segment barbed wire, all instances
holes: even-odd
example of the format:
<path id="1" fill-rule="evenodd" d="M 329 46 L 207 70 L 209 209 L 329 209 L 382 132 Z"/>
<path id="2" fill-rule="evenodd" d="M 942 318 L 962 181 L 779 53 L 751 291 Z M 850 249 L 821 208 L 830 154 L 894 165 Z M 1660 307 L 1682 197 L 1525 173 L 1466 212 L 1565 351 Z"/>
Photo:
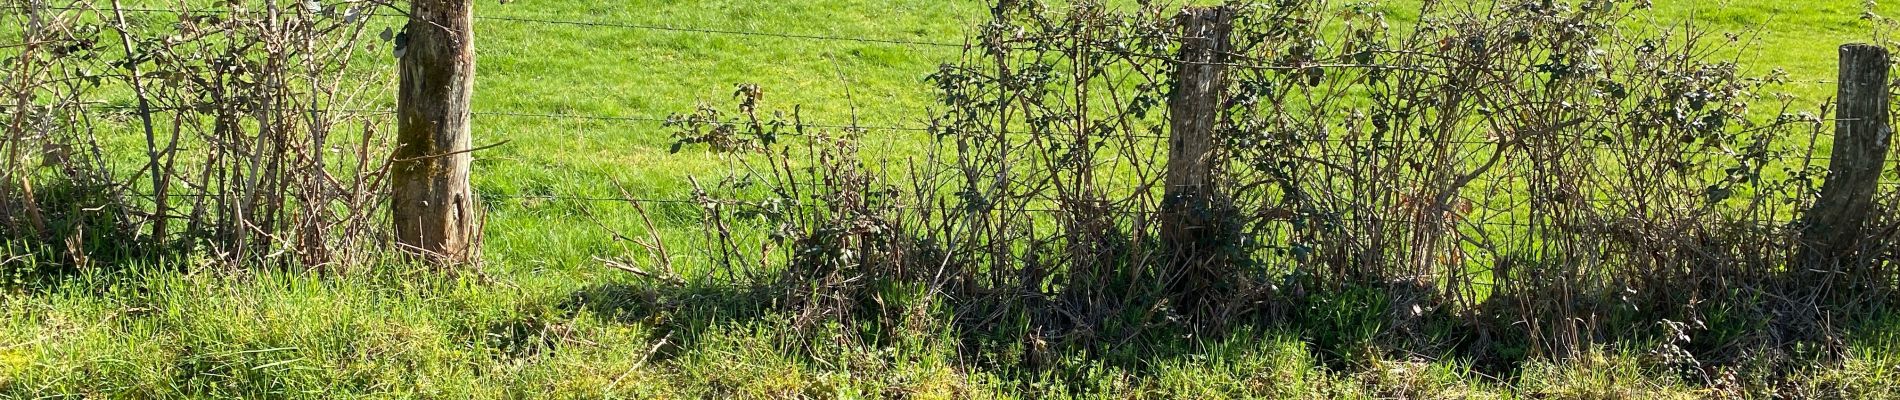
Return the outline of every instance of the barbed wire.
<path id="1" fill-rule="evenodd" d="M 708 123 L 735 124 L 739 122 L 725 121 L 708 121 L 701 119 L 694 119 L 689 115 L 683 115 L 675 117 L 627 116 L 622 116 L 512 112 L 481 111 L 471 113 L 478 116 L 500 116 L 532 118 L 622 121 L 665 123 L 673 122 L 682 123 Z M 936 131 L 931 128 L 925 127 L 901 126 L 890 126 L 803 122 L 795 123 L 788 121 L 784 121 L 788 127 L 795 127 L 799 126 L 811 128 L 834 129 L 858 129 L 863 130 L 929 132 Z"/>
<path id="2" fill-rule="evenodd" d="M 809 40 L 855 42 L 859 43 L 956 48 L 964 48 L 965 44 L 933 41 L 800 33 L 756 31 L 717 28 L 685 27 L 652 24 L 517 17 L 474 15 L 475 20 L 574 26 L 646 30 L 672 32 Z M 72 11 L 119 11 L 141 13 L 202 14 L 232 14 L 227 10 L 188 10 L 169 8 L 131 7 L 109 8 L 96 8 L 61 6 L 31 6 L 0 6 L 5 9 L 24 10 L 34 9 Z M 404 14 L 366 11 L 353 14 L 364 17 L 408 17 Z M 293 9 L 278 11 L 286 14 L 308 12 Z"/>
<path id="3" fill-rule="evenodd" d="M 959 48 L 964 48 L 965 44 L 917 40 L 872 38 L 858 37 L 789 33 L 729 30 L 725 29 L 674 27 L 669 26 L 625 23 L 543 19 L 514 17 L 476 16 L 476 20 L 484 20 L 597 27 L 651 30 L 693 33 L 731 35 L 831 41 L 843 41 L 864 43 Z"/>
<path id="4" fill-rule="evenodd" d="M 953 48 L 969 48 L 971 44 L 923 40 L 882 38 L 802 33 L 740 30 L 723 28 L 689 27 L 621 22 L 501 16 L 475 15 L 474 19 L 506 22 L 647 30 L 671 32 L 810 40 Z M 97 8 L 62 6 L 0 6 L 0 9 L 28 10 L 34 9 L 74 11 L 104 11 L 113 10 L 142 13 L 203 14 L 231 14 L 226 10 L 188 10 L 172 8 L 135 7 Z M 1822 79 L 1810 80 L 1759 78 L 1744 78 L 1745 81 L 1760 83 L 1799 84 L 1832 84 L 1836 81 Z M 1290 66 L 1249 63 L 1222 63 L 1241 68 L 1301 69 L 1319 67 L 1323 65 Z M 1344 65 L 1350 67 L 1397 69 L 1416 69 L 1420 66 L 1379 65 L 1367 64 L 1363 65 Z M 355 15 L 370 17 L 408 17 L 404 14 L 398 13 L 364 11 Z M 1184 63 L 1164 55 L 1147 55 L 1152 57 L 1176 63 Z M 308 13 L 293 7 L 279 13 Z"/>
<path id="5" fill-rule="evenodd" d="M 639 122 L 657 124 L 691 124 L 746 125 L 751 122 L 735 120 L 708 120 L 686 115 L 663 117 L 628 115 L 598 115 L 563 113 L 540 113 L 481 111 L 472 111 L 471 115 L 479 117 L 486 116 L 526 118 Z M 1388 139 L 1377 140 L 1327 137 L 1295 139 L 1294 141 L 1338 145 L 1451 145 L 1472 146 L 1501 144 L 1496 140 L 1484 140 L 1440 138 Z M 769 126 L 781 123 L 788 128 L 806 128 L 901 132 L 924 132 L 939 135 L 952 135 L 954 130 L 942 128 L 888 125 L 865 125 L 776 120 L 762 123 Z M 1792 154 L 1773 154 L 1751 155 L 1744 151 L 1732 151 L 1687 148 L 1673 151 L 1663 150 L 1662 154 L 1676 153 L 1723 157 L 1752 158 L 1811 162 L 1830 161 L 1831 157 L 1825 154 L 1802 155 Z M 344 109 L 296 108 L 292 109 L 273 109 L 279 111 L 342 113 L 369 115 L 391 115 L 396 111 L 383 109 Z M 1651 153 L 1658 150 L 1626 144 L 1593 142 L 1580 145 L 1582 149 Z M 1134 133 L 1124 133 L 1116 136 L 1148 140 L 1167 140 L 1169 136 Z M 189 111 L 203 109 L 194 107 L 163 106 L 147 108 L 153 111 Z M 99 109 L 137 111 L 139 107 L 119 105 L 98 105 Z M 1831 134 L 1822 133 L 1816 136 L 1831 137 Z M 1029 135 L 1029 132 L 1013 132 L 1020 135 Z M 1105 139 L 1109 136 L 1098 136 Z"/>
<path id="6" fill-rule="evenodd" d="M 710 197 L 690 198 L 591 197 L 587 196 L 533 195 L 480 193 L 476 197 L 486 200 L 502 199 L 520 201 L 532 200 L 575 203 L 630 203 L 688 205 L 699 207 L 733 207 L 823 209 L 848 208 L 830 204 L 798 203 L 774 203 L 767 205 L 765 200 L 752 200 Z M 881 204 L 859 206 L 860 211 L 924 211 L 979 214 L 987 213 L 1062 214 L 1082 215 L 1099 214 L 1150 216 L 1163 214 L 1167 211 L 1156 209 L 1135 210 L 1094 208 L 1088 209 L 991 207 L 958 207 Z M 1512 215 L 1474 215 L 1468 214 L 1446 220 L 1456 225 L 1529 227 L 1551 225 L 1526 222 L 1494 221 Z M 1435 221 L 1384 217 L 1344 216 L 1313 217 L 1340 223 L 1391 223 L 1414 224 Z M 248 196 L 240 193 L 167 193 L 166 198 L 223 198 Z M 1734 221 L 1770 225 L 1778 225 L 1799 222 L 1795 219 L 1750 219 Z M 1587 203 L 1613 203 L 1614 199 L 1596 199 Z M 153 193 L 127 192 L 137 196 L 154 197 Z"/>

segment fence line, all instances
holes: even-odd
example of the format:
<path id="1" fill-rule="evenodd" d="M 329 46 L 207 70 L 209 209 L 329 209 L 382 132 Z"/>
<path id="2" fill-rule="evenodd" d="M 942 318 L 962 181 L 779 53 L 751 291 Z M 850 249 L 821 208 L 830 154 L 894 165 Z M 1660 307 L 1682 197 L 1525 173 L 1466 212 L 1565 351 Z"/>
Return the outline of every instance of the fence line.
<path id="1" fill-rule="evenodd" d="M 575 203 L 630 203 L 653 204 L 679 204 L 697 206 L 747 204 L 747 200 L 709 197 L 702 199 L 569 196 L 545 195 L 477 194 L 480 199 L 535 200 Z M 993 207 L 985 209 L 962 207 L 886 205 L 866 207 L 873 210 L 916 210 L 946 212 L 990 212 L 1036 214 L 1104 214 L 1129 215 L 1157 215 L 1164 212 L 1159 210 L 1088 210 L 1084 211 L 1053 208 L 1011 208 Z M 1420 221 L 1391 218 L 1335 218 L 1341 222 L 1359 222 L 1416 223 Z M 229 193 L 215 194 L 204 193 L 200 194 L 166 194 L 166 198 L 208 198 L 241 197 L 245 194 Z M 1539 224 L 1523 222 L 1478 221 L 1469 225 L 1482 226 L 1534 227 Z M 1766 227 L 1780 227 L 1800 220 L 1757 219 L 1744 221 Z M 830 208 L 824 204 L 780 204 L 777 206 L 807 209 L 819 209 Z M 147 197 L 154 197 L 152 193 L 129 192 L 130 194 Z M 1610 199 L 1589 200 L 1594 203 L 1613 203 Z M 1473 221 L 1479 219 L 1466 216 L 1458 221 Z M 1499 215 L 1491 218 L 1502 218 L 1510 215 Z"/>
<path id="2" fill-rule="evenodd" d="M 664 31 L 668 32 L 742 36 L 827 41 L 835 41 L 932 47 L 963 48 L 966 44 L 918 40 L 858 37 L 852 36 L 756 31 L 716 28 L 680 27 L 663 25 L 571 20 L 476 15 L 473 19 L 480 20 L 542 24 Z M 140 13 L 207 14 L 231 14 L 231 11 L 211 9 L 203 10 L 187 10 L 166 8 L 124 7 L 115 10 Z M 36 9 L 70 11 L 111 11 L 115 9 L 102 7 L 98 8 L 59 6 L 30 7 L 26 6 L 6 6 L 0 8 L 19 10 Z M 355 14 L 360 17 L 407 17 L 407 14 L 369 11 Z M 278 13 L 288 14 L 308 12 L 288 8 Z"/>
<path id="3" fill-rule="evenodd" d="M 897 39 L 799 33 L 756 31 L 719 28 L 684 27 L 632 23 L 476 15 L 473 19 L 510 22 L 663 31 L 669 32 L 743 36 L 825 41 L 837 41 L 880 44 L 954 48 L 967 48 L 970 44 L 921 40 Z M 148 8 L 129 7 L 117 9 L 128 12 L 188 14 L 192 13 L 227 14 L 231 12 L 222 10 L 188 10 L 165 8 Z M 1812 80 L 1782 79 L 1770 83 L 1793 84 L 1834 84 L 1833 80 L 1819 79 Z M 62 6 L 42 6 L 38 9 L 77 11 L 105 11 L 110 9 Z M 358 15 L 380 17 L 407 17 L 403 13 L 365 12 Z M 1286 66 L 1279 66 L 1256 64 L 1228 64 L 1240 68 L 1289 68 Z M 1349 65 L 1372 68 L 1402 68 L 1417 69 L 1417 66 L 1359 65 Z M 1131 54 L 1155 58 L 1181 63 L 1166 56 Z M 0 9 L 28 10 L 28 6 L 0 6 Z M 1762 82 L 1770 81 L 1765 78 L 1746 78 L 1745 81 Z M 0 48 L 20 46 L 28 43 L 0 45 Z M 285 13 L 306 12 L 294 10 L 279 11 Z M 1299 67 L 1308 68 L 1322 65 Z"/>
<path id="4" fill-rule="evenodd" d="M 774 32 L 764 32 L 709 28 L 673 27 L 669 26 L 625 23 L 510 17 L 478 16 L 474 19 L 512 22 L 637 29 L 690 33 L 769 37 L 796 39 L 834 41 L 964 48 L 966 44 L 924 41 Z M 613 116 L 562 114 L 544 114 L 509 112 L 473 112 L 474 115 L 575 119 L 667 122 L 673 119 L 645 116 Z M 847 125 L 840 124 L 806 123 L 801 126 L 819 128 L 930 132 L 937 130 L 927 127 Z M 167 8 L 133 8 L 116 8 L 128 12 L 186 14 L 195 13 L 228 14 L 226 10 L 201 10 L 195 11 Z M 1477 141 L 1397 140 L 1386 143 L 1487 144 L 1491 141 Z M 42 6 L 38 9 L 80 11 L 105 11 L 108 9 L 64 6 Z M 1799 83 L 1830 84 L 1831 80 L 1779 80 L 1780 83 Z M 360 15 L 383 17 L 405 17 L 400 13 L 366 12 Z M 1166 136 L 1131 134 L 1132 137 L 1151 139 L 1166 139 Z M 1279 68 L 1274 66 L 1234 64 L 1239 67 L 1266 68 Z M 348 112 L 373 113 L 394 113 L 389 111 L 362 110 Z M 27 10 L 29 6 L 4 6 L 3 9 Z M 1324 142 L 1341 143 L 1349 142 L 1344 140 L 1319 139 Z M 291 8 L 280 13 L 300 13 L 299 8 Z M 1370 66 L 1365 67 L 1415 68 L 1396 66 Z M 19 46 L 32 43 L 21 43 L 0 47 Z M 1749 78 L 1754 81 L 1765 81 L 1761 78 Z M 1832 133 L 1822 132 L 1823 137 Z"/>
<path id="5" fill-rule="evenodd" d="M 964 48 L 966 44 L 900 39 L 887 39 L 807 34 L 747 31 L 701 28 L 687 28 L 640 24 L 527 18 L 513 17 L 479 16 L 474 19 L 486 20 L 579 26 L 653 30 L 676 32 L 767 37 L 829 41 L 844 41 L 866 43 L 959 48 Z"/>
<path id="6" fill-rule="evenodd" d="M 672 122 L 723 124 L 740 124 L 745 122 L 722 120 L 697 120 L 690 118 L 614 115 L 605 115 L 472 111 L 471 115 L 526 118 L 638 122 L 662 124 Z M 1498 144 L 1498 141 L 1459 139 L 1411 139 L 1369 140 L 1329 138 L 1304 139 L 1307 142 L 1335 144 L 1412 144 L 1483 145 Z M 940 128 L 908 126 L 889 126 L 822 123 L 784 121 L 788 127 L 900 132 L 941 132 Z M 345 113 L 365 115 L 394 115 L 394 110 L 372 109 L 311 109 L 279 109 L 275 111 Z M 1830 155 L 1816 154 L 1812 155 L 1768 154 L 1761 158 L 1789 161 L 1821 162 L 1830 160 Z M 1584 144 L 1583 149 L 1598 150 L 1644 150 L 1633 146 L 1599 143 Z M 1740 154 L 1712 150 L 1689 149 L 1681 152 L 1688 154 L 1698 154 L 1708 156 L 1728 156 Z M 1168 136 L 1134 133 L 1128 133 L 1120 136 L 1139 139 L 1166 140 Z M 94 108 L 110 110 L 137 111 L 137 106 L 101 105 Z M 180 111 L 197 109 L 192 107 L 148 107 L 151 111 Z M 1816 137 L 1831 137 L 1832 133 L 1820 132 Z"/>
<path id="7" fill-rule="evenodd" d="M 478 16 L 474 19 L 520 23 L 634 29 L 684 33 L 866 43 L 937 47 L 964 48 L 967 44 L 913 40 L 738 30 L 732 29 L 687 27 L 612 22 L 490 16 Z M 473 116 L 488 116 L 574 120 L 625 121 L 653 123 L 681 122 L 682 118 L 649 116 L 562 114 L 485 111 L 474 111 Z M 686 199 L 641 199 L 519 195 L 483 195 L 492 198 L 614 202 L 632 201 L 650 203 L 699 204 L 702 200 Z M 1498 143 L 1486 140 L 1446 140 L 1414 139 L 1381 141 L 1325 138 L 1307 140 L 1311 142 L 1340 144 L 1359 143 L 1430 144 L 1482 145 Z M 849 129 L 909 132 L 938 132 L 939 128 L 908 126 L 871 126 L 852 124 L 799 123 L 792 126 L 832 129 Z M 226 10 L 201 10 L 193 11 L 159 8 L 119 8 L 127 12 L 187 14 L 195 13 L 226 14 Z M 395 111 L 375 109 L 313 109 L 293 111 L 354 113 L 368 115 L 389 115 Z M 1828 161 L 1828 156 L 1770 155 L 1766 158 L 1783 160 Z M 45 6 L 38 9 L 77 11 L 110 11 L 110 8 L 94 8 Z M 1832 80 L 1775 80 L 1776 83 L 1833 84 Z M 402 17 L 406 15 L 394 13 L 365 12 L 356 15 L 379 17 Z M 1604 144 L 1586 146 L 1592 149 L 1629 150 L 1629 147 Z M 1167 136 L 1130 133 L 1127 137 L 1147 139 L 1167 139 Z M 1027 212 L 1071 212 L 1063 210 L 1022 209 L 1001 211 Z M 147 107 L 153 111 L 195 109 L 188 107 Z M 171 194 L 169 197 L 218 196 L 214 194 Z M 1708 155 L 1730 155 L 1723 152 L 1701 150 L 1692 152 Z M 1900 187 L 1900 182 L 1881 182 L 1882 187 Z M 28 42 L 0 46 L 6 48 L 36 44 Z M 138 109 L 130 106 L 107 106 L 108 109 Z M 935 207 L 939 211 L 963 210 L 959 208 Z M 3 8 L 25 10 L 27 6 L 12 6 Z M 282 12 L 289 13 L 304 12 L 293 8 Z M 730 121 L 703 121 L 711 123 L 726 124 Z M 1818 136 L 1831 136 L 1824 131 Z"/>

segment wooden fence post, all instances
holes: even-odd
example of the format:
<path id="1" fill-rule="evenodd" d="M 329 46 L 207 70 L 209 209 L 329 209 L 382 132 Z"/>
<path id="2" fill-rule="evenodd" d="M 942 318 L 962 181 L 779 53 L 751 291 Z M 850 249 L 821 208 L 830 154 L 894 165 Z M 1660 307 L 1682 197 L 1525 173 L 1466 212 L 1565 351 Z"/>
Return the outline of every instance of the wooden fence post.
<path id="1" fill-rule="evenodd" d="M 1190 7 L 1180 17 L 1183 39 L 1179 53 L 1175 82 L 1169 101 L 1170 113 L 1170 148 L 1164 180 L 1165 187 L 1160 233 L 1164 245 L 1172 246 L 1176 252 L 1177 283 L 1173 286 L 1175 293 L 1195 297 L 1218 279 L 1218 271 L 1209 270 L 1206 244 L 1216 229 L 1214 225 L 1220 222 L 1213 212 L 1222 209 L 1212 184 L 1216 152 L 1214 132 L 1222 106 L 1227 54 L 1230 50 L 1233 11 L 1226 7 Z"/>
<path id="2" fill-rule="evenodd" d="M 1889 52 L 1879 45 L 1850 44 L 1840 47 L 1837 123 L 1828 175 L 1818 200 L 1806 213 L 1801 262 L 1808 262 L 1808 270 L 1840 272 L 1844 261 L 1854 252 L 1862 233 L 1888 152 L 1893 129 L 1890 124 Z"/>
<path id="3" fill-rule="evenodd" d="M 392 207 L 397 245 L 439 267 L 468 261 L 474 253 L 476 206 L 469 182 L 470 163 L 470 106 L 475 68 L 473 52 L 472 0 L 414 0 L 405 33 L 396 43 L 400 61 L 398 110 L 398 140 L 392 167 Z"/>

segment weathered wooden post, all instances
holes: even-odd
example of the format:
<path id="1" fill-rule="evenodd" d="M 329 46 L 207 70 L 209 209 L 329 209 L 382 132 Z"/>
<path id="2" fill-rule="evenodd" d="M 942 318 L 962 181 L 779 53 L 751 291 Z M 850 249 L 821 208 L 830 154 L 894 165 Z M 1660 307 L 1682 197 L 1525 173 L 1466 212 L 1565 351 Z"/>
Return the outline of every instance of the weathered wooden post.
<path id="1" fill-rule="evenodd" d="M 1819 199 L 1805 215 L 1801 262 L 1809 263 L 1807 270 L 1839 272 L 1859 242 L 1888 152 L 1893 129 L 1890 123 L 1889 52 L 1879 45 L 1850 44 L 1841 46 L 1838 87 L 1838 119 L 1828 174 Z"/>
<path id="2" fill-rule="evenodd" d="M 476 205 L 469 181 L 470 163 L 470 106 L 475 68 L 472 25 L 472 0 L 413 0 L 405 35 L 396 43 L 400 61 L 398 116 L 398 141 L 392 166 L 392 207 L 397 245 L 406 252 L 422 256 L 426 261 L 439 266 L 466 262 L 474 253 Z"/>
<path id="3" fill-rule="evenodd" d="M 1175 83 L 1169 100 L 1170 114 L 1170 150 L 1166 170 L 1161 229 L 1162 243 L 1176 250 L 1175 268 L 1179 279 L 1173 291 L 1189 298 L 1196 298 L 1220 277 L 1208 262 L 1206 243 L 1217 229 L 1218 218 L 1213 212 L 1223 208 L 1212 184 L 1216 151 L 1214 133 L 1223 101 L 1222 96 L 1225 85 L 1226 55 L 1229 51 L 1233 11 L 1226 7 L 1190 7 L 1179 17 L 1184 39 L 1178 55 Z"/>

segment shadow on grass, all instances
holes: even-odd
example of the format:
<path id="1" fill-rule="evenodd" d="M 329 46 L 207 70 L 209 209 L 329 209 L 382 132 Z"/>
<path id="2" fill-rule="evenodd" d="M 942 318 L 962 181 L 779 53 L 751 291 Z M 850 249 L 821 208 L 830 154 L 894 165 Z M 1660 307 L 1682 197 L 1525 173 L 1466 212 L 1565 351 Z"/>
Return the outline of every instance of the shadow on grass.
<path id="1" fill-rule="evenodd" d="M 555 309 L 571 316 L 585 311 L 590 315 L 605 322 L 623 324 L 642 324 L 653 328 L 652 340 L 665 340 L 667 344 L 656 349 L 655 360 L 664 360 L 678 355 L 680 349 L 690 348 L 698 343 L 701 335 L 714 331 L 721 325 L 760 322 L 777 312 L 772 291 L 767 286 L 747 286 L 698 283 L 679 285 L 616 282 L 591 285 L 574 292 L 555 305 Z"/>
<path id="2" fill-rule="evenodd" d="M 1392 287 L 1388 284 L 1270 294 L 1257 300 L 1258 306 L 1210 330 L 1163 324 L 1137 328 L 1083 328 L 1064 322 L 1019 296 L 1000 296 L 981 301 L 966 299 L 947 310 L 932 310 L 924 317 L 943 329 L 920 332 L 883 312 L 866 308 L 842 323 L 863 344 L 879 348 L 904 339 L 890 335 L 921 334 L 955 340 L 957 361 L 1021 384 L 1052 381 L 1069 384 L 1069 392 L 1086 392 L 1105 366 L 1133 376 L 1156 376 L 1179 366 L 1234 362 L 1279 341 L 1296 340 L 1307 361 L 1332 373 L 1348 374 L 1382 368 L 1382 362 L 1447 362 L 1469 370 L 1464 377 L 1507 386 L 1518 380 L 1528 362 L 1552 357 L 1539 351 L 1509 311 L 1521 307 L 1500 296 L 1479 306 L 1476 316 L 1451 312 L 1447 300 L 1429 297 L 1429 288 Z M 700 336 L 731 325 L 787 323 L 797 311 L 783 307 L 781 288 L 774 285 L 698 285 L 670 286 L 635 283 L 611 283 L 591 286 L 570 294 L 557 308 L 572 313 L 586 310 L 604 322 L 652 326 L 654 338 L 667 338 L 669 344 L 655 354 L 659 360 L 691 352 L 701 344 Z M 1747 368 L 1809 368 L 1828 365 L 1827 359 L 1780 353 L 1771 366 L 1729 354 L 1753 354 L 1765 344 L 1756 337 L 1736 337 L 1736 332 L 1767 326 L 1766 314 L 1729 313 L 1709 320 L 1685 342 L 1669 342 L 1662 324 L 1633 325 L 1667 315 L 1626 315 L 1613 317 L 1634 324 L 1614 332 L 1595 332 L 1584 338 L 1604 349 L 1656 358 L 1657 373 L 1676 374 L 1693 383 L 1730 371 L 1780 376 L 1780 372 Z M 1107 318 L 1112 324 L 1154 322 L 1139 314 L 1145 307 L 1128 307 L 1126 315 Z M 786 325 L 779 348 L 799 349 L 801 339 Z M 1670 360 L 1656 349 L 1682 349 L 1691 358 Z M 1613 303 L 1578 305 L 1609 310 Z M 886 309 L 904 309 L 903 304 L 885 304 Z"/>
<path id="3" fill-rule="evenodd" d="M 1080 328 L 1047 307 L 1025 307 L 1037 302 L 1013 296 L 967 299 L 951 309 L 930 311 L 922 317 L 937 324 L 921 331 L 888 311 L 907 308 L 905 304 L 863 304 L 852 319 L 840 322 L 863 344 L 878 349 L 906 339 L 894 335 L 928 335 L 933 339 L 946 332 L 955 345 L 958 361 L 1024 384 L 1050 379 L 1075 385 L 1068 390 L 1085 390 L 1094 366 L 1111 367 L 1136 376 L 1151 376 L 1171 366 L 1207 362 L 1214 356 L 1237 356 L 1229 347 L 1276 343 L 1292 337 L 1304 343 L 1305 358 L 1339 371 L 1359 367 L 1356 362 L 1373 357 L 1369 352 L 1395 353 L 1403 350 L 1382 347 L 1395 332 L 1379 328 L 1390 305 L 1380 291 L 1368 290 L 1285 300 L 1301 311 L 1289 315 L 1285 309 L 1244 315 L 1215 330 L 1192 330 L 1178 325 L 1117 330 Z M 642 283 L 606 283 L 585 287 L 566 296 L 555 308 L 571 315 L 584 311 L 601 322 L 650 326 L 653 340 L 668 340 L 654 356 L 659 361 L 690 352 L 702 343 L 701 336 L 731 326 L 754 324 L 784 324 L 782 334 L 775 337 L 782 349 L 800 349 L 805 344 L 791 321 L 798 311 L 784 306 L 783 287 L 772 284 L 748 285 L 693 284 L 677 286 Z M 1142 324 L 1140 310 L 1152 309 L 1155 304 L 1140 304 L 1110 319 Z"/>
<path id="4" fill-rule="evenodd" d="M 19 211 L 0 219 L 0 280 L 0 285 L 34 292 L 80 272 L 81 267 L 110 274 L 138 265 L 157 263 L 175 250 L 152 242 L 139 233 L 131 218 L 137 208 L 127 205 L 108 188 L 59 181 L 54 184 L 35 188 L 34 204 L 39 213 Z M 6 199 L 13 211 L 26 208 L 21 198 Z M 9 193 L 19 193 L 18 187 L 9 187 Z"/>

